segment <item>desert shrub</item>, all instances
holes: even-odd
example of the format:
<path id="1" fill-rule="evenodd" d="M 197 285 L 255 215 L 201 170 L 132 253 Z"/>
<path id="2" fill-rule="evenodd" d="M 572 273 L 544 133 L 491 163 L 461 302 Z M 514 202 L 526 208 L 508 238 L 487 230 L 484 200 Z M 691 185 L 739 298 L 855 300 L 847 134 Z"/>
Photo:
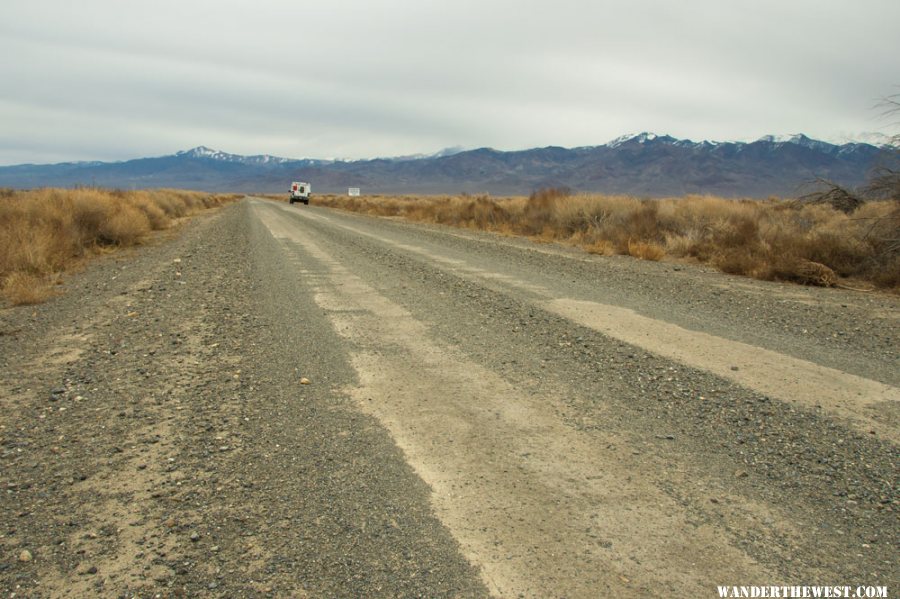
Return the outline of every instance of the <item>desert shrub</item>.
<path id="1" fill-rule="evenodd" d="M 708 196 L 695 196 L 654 200 L 595 194 L 574 194 L 569 191 L 541 190 L 526 198 L 495 198 L 475 196 L 332 198 L 319 203 L 345 209 L 461 227 L 470 227 L 577 245 L 592 253 L 607 255 L 617 253 L 656 261 L 669 256 L 713 264 L 723 271 L 767 280 L 778 279 L 811 284 L 832 284 L 835 276 L 850 277 L 867 281 L 884 288 L 900 288 L 900 204 L 894 201 L 869 201 L 849 214 L 826 203 L 808 204 L 777 200 L 732 200 Z"/>
<path id="2" fill-rule="evenodd" d="M 631 256 L 646 260 L 655 261 L 659 261 L 665 256 L 665 252 L 664 248 L 657 244 L 640 241 L 632 241 L 627 242 L 627 253 Z"/>
<path id="3" fill-rule="evenodd" d="M 833 286 L 837 280 L 836 275 L 832 269 L 820 263 L 792 256 L 784 256 L 773 259 L 771 264 L 773 276 L 780 280 L 791 281 L 803 284 L 827 287 Z"/>
<path id="4" fill-rule="evenodd" d="M 880 260 L 876 267 L 871 269 L 868 277 L 876 286 L 887 289 L 900 289 L 900 256 L 894 255 L 894 256 Z"/>
<path id="5" fill-rule="evenodd" d="M 53 295 L 54 283 L 46 277 L 26 272 L 14 272 L 4 278 L 2 284 L 2 295 L 13 305 L 29 305 L 41 303 Z"/>
<path id="6" fill-rule="evenodd" d="M 714 266 L 723 272 L 731 274 L 747 276 L 759 279 L 770 280 L 775 277 L 769 256 L 751 248 L 729 248 L 717 251 L 711 260 Z"/>
<path id="7" fill-rule="evenodd" d="M 658 203 L 654 201 L 643 201 L 639 208 L 630 214 L 628 221 L 628 234 L 632 237 L 642 240 L 654 240 L 661 239 L 661 232 L 659 227 L 658 212 Z"/>
<path id="8" fill-rule="evenodd" d="M 797 240 L 792 254 L 802 256 L 811 261 L 827 265 L 842 276 L 851 276 L 859 274 L 860 270 L 865 268 L 866 263 L 873 253 L 871 244 L 858 237 L 844 235 L 831 231 L 815 231 Z"/>
<path id="9" fill-rule="evenodd" d="M 834 183 L 819 179 L 816 183 L 817 189 L 800 197 L 797 201 L 801 204 L 816 205 L 827 205 L 846 214 L 851 214 L 865 204 L 865 199 L 859 193 Z"/>
<path id="10" fill-rule="evenodd" d="M 176 219 L 184 216 L 187 212 L 187 208 L 183 200 L 176 196 L 165 196 L 159 195 L 154 198 L 154 200 L 161 210 L 171 219 Z"/>
<path id="11" fill-rule="evenodd" d="M 738 248 L 758 245 L 759 240 L 759 222 L 751 217 L 743 214 L 736 214 L 713 223 L 710 229 L 714 245 L 720 248 Z"/>
<path id="12" fill-rule="evenodd" d="M 168 190 L 140 191 L 107 190 L 86 187 L 71 190 L 47 189 L 0 194 L 0 290 L 7 300 L 18 305 L 42 301 L 51 294 L 55 275 L 66 270 L 100 246 L 122 246 L 138 244 L 152 230 L 162 229 L 170 225 L 172 213 L 181 216 L 229 201 L 239 196 L 212 196 L 203 193 Z"/>
<path id="13" fill-rule="evenodd" d="M 592 254 L 605 255 L 609 256 L 615 254 L 615 249 L 610 241 L 601 239 L 592 242 L 586 243 L 581 246 L 585 251 Z"/>
<path id="14" fill-rule="evenodd" d="M 506 220 L 507 216 L 505 212 L 498 203 L 493 201 L 488 196 L 478 196 L 472 203 L 472 220 L 476 227 L 482 229 L 491 230 L 498 226 L 497 225 Z"/>
<path id="15" fill-rule="evenodd" d="M 855 213 L 853 217 L 866 240 L 870 242 L 877 256 L 881 256 L 890 259 L 900 254 L 900 199 L 877 202 L 870 202 Z"/>
<path id="16" fill-rule="evenodd" d="M 557 222 L 556 216 L 560 208 L 571 195 L 571 191 L 567 188 L 547 188 L 534 191 L 529 197 L 520 218 L 520 225 L 525 234 L 540 234 Z"/>
<path id="17" fill-rule="evenodd" d="M 59 198 L 60 206 L 64 206 L 71 216 L 73 227 L 73 233 L 78 238 L 76 244 L 85 245 L 99 241 L 105 222 L 114 209 L 113 199 L 94 190 L 78 189 L 68 195 L 56 194 Z"/>
<path id="18" fill-rule="evenodd" d="M 127 204 L 120 204 L 113 209 L 104 222 L 98 234 L 98 242 L 103 243 L 121 245 L 133 245 L 139 242 L 142 237 L 151 231 L 151 227 L 149 219 L 144 212 L 135 206 Z"/>
<path id="19" fill-rule="evenodd" d="M 146 217 L 149 225 L 152 230 L 161 230 L 166 228 L 170 225 L 171 220 L 160 206 L 147 196 L 140 196 L 133 199 L 133 205 L 138 209 L 142 211 Z"/>

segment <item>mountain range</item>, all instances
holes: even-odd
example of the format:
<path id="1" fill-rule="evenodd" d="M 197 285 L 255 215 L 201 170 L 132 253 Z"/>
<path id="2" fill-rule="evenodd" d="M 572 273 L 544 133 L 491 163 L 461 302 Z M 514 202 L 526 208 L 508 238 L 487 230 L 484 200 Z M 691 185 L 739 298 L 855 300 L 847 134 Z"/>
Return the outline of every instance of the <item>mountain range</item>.
<path id="1" fill-rule="evenodd" d="M 363 193 L 490 193 L 496 195 L 526 194 L 543 187 L 566 187 L 579 191 L 628 194 L 653 197 L 689 194 L 712 194 L 729 197 L 793 196 L 803 192 L 806 185 L 819 178 L 853 187 L 861 184 L 888 148 L 864 143 L 831 144 L 802 135 L 766 136 L 752 142 L 695 142 L 664 135 L 643 133 L 623 136 L 603 145 L 573 148 L 547 147 L 516 151 L 500 151 L 489 148 L 466 150 L 451 147 L 436 154 L 357 160 L 290 159 L 266 155 L 243 156 L 200 147 L 170 155 L 117 162 L 76 162 L 47 165 L 28 164 L 0 167 L 0 187 L 22 188 L 91 185 L 128 189 L 165 187 L 236 192 L 286 192 L 292 180 L 309 181 L 314 193 L 344 193 L 348 187 L 360 187 Z"/>

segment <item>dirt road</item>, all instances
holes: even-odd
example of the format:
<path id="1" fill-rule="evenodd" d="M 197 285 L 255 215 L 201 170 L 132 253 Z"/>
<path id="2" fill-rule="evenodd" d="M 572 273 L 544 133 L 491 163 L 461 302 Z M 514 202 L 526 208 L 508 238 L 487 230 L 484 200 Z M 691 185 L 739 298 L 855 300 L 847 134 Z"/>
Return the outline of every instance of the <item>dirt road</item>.
<path id="1" fill-rule="evenodd" d="M 555 246 L 249 199 L 191 224 L 177 239 L 99 263 L 71 281 L 66 295 L 42 306 L 0 311 L 0 443 L 2 472 L 0 588 L 15 596 L 440 597 L 715 597 L 717 585 L 800 584 L 888 586 L 893 593 L 900 581 L 897 481 L 900 428 L 900 299 L 883 295 L 796 287 L 732 278 L 702 268 L 592 256 Z"/>

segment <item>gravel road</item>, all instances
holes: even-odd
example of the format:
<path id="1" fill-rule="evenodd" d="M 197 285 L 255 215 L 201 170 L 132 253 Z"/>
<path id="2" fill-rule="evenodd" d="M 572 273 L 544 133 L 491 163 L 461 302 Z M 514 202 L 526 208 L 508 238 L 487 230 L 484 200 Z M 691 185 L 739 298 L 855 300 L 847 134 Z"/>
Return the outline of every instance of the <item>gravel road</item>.
<path id="1" fill-rule="evenodd" d="M 730 277 L 705 268 L 585 254 L 576 250 L 468 231 L 411 224 L 250 198 L 187 224 L 176 236 L 98 262 L 68 281 L 65 294 L 41 306 L 0 309 L 0 591 L 15 597 L 715 597 L 717 585 L 790 584 L 898 586 L 898 440 L 900 436 L 900 299 L 889 295 L 783 285 Z"/>

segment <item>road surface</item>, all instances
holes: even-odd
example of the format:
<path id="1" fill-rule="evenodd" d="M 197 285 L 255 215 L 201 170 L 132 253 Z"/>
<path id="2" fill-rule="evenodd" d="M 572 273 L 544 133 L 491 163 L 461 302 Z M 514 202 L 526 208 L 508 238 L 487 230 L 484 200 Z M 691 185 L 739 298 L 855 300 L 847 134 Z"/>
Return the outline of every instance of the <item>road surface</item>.
<path id="1" fill-rule="evenodd" d="M 56 596 L 163 591 L 190 596 L 714 597 L 717 585 L 884 585 L 897 589 L 897 509 L 900 302 L 895 296 L 799 287 L 734 278 L 700 267 L 587 255 L 575 250 L 462 230 L 425 226 L 251 198 L 191 225 L 180 238 L 95 267 L 73 282 L 67 295 L 41 307 L 5 310 L 0 321 L 5 481 L 2 583 L 8 592 Z"/>

